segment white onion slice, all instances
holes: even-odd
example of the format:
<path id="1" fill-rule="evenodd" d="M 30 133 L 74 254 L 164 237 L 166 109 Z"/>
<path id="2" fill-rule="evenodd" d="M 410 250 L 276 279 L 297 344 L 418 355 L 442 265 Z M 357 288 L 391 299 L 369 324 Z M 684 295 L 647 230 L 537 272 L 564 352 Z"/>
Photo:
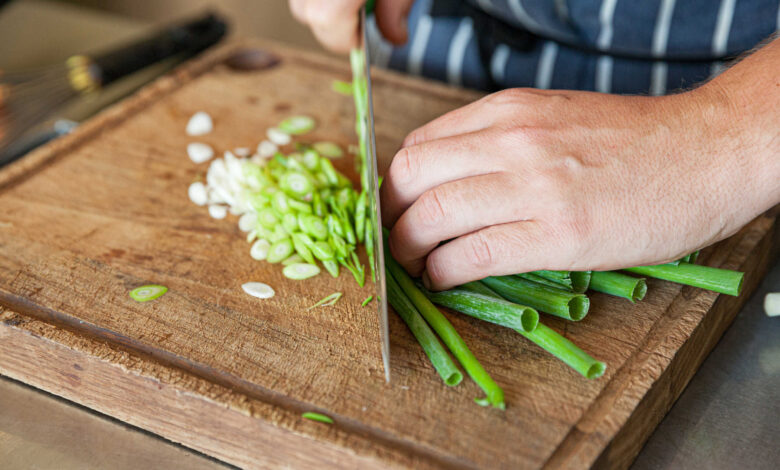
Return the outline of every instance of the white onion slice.
<path id="1" fill-rule="evenodd" d="M 197 164 L 203 163 L 209 160 L 214 156 L 214 152 L 212 148 L 207 144 L 202 143 L 198 142 L 194 142 L 187 145 L 187 153 L 191 161 Z"/>
<path id="2" fill-rule="evenodd" d="M 250 250 L 250 255 L 253 259 L 258 260 L 264 260 L 267 258 L 270 247 L 269 241 L 264 239 L 260 239 L 254 242 Z"/>
<path id="3" fill-rule="evenodd" d="M 274 144 L 278 146 L 288 145 L 291 141 L 290 135 L 284 132 L 277 128 L 268 128 L 266 134 L 269 140 Z"/>
<path id="4" fill-rule="evenodd" d="M 188 135 L 195 136 L 204 135 L 210 133 L 213 129 L 213 122 L 210 116 L 206 113 L 202 111 L 198 111 L 189 120 L 186 127 L 186 132 Z"/>
<path id="5" fill-rule="evenodd" d="M 243 284 L 242 285 L 242 289 L 248 294 L 255 297 L 263 299 L 271 298 L 276 294 L 273 288 L 266 284 L 258 282 L 248 282 Z"/>
<path id="6" fill-rule="evenodd" d="M 257 217 L 255 213 L 247 212 L 240 217 L 238 223 L 240 230 L 244 232 L 248 232 L 252 230 L 256 227 L 257 223 Z"/>
<path id="7" fill-rule="evenodd" d="M 199 206 L 203 206 L 207 204 L 209 200 L 208 193 L 205 185 L 201 182 L 195 182 L 190 185 L 188 189 L 188 193 L 190 200 L 194 203 Z"/>
<path id="8" fill-rule="evenodd" d="M 267 158 L 273 156 L 278 150 L 278 146 L 274 143 L 268 140 L 264 140 L 258 144 L 257 149 L 257 155 L 261 158 Z"/>
<path id="9" fill-rule="evenodd" d="M 226 217 L 227 213 L 227 207 L 223 205 L 209 205 L 209 214 L 212 218 L 217 219 L 222 219 Z"/>

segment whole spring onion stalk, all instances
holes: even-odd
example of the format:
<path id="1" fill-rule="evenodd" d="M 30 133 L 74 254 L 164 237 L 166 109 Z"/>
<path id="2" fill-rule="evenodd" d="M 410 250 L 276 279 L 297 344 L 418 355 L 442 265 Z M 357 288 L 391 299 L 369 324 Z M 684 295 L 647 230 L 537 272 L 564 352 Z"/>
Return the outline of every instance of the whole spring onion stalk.
<path id="1" fill-rule="evenodd" d="M 504 396 L 503 390 L 498 386 L 484 369 L 452 325 L 447 319 L 415 285 L 413 280 L 406 272 L 391 256 L 386 242 L 385 247 L 385 256 L 387 268 L 390 274 L 417 308 L 420 313 L 458 360 L 469 375 L 486 394 L 491 406 L 501 409 L 505 409 Z"/>
<path id="2" fill-rule="evenodd" d="M 527 305 L 540 311 L 561 317 L 569 320 L 578 321 L 585 317 L 589 308 L 589 300 L 587 296 L 566 291 L 539 284 L 517 276 L 502 276 L 498 277 L 489 277 L 482 280 L 486 285 L 507 300 L 523 305 Z"/>
<path id="3" fill-rule="evenodd" d="M 404 321 L 422 347 L 435 369 L 447 386 L 457 386 L 462 380 L 462 375 L 453 361 L 423 318 L 392 276 L 387 272 L 387 294 L 389 303 Z"/>
<path id="4" fill-rule="evenodd" d="M 594 379 L 600 377 L 604 372 L 607 366 L 602 362 L 598 361 L 579 348 L 573 343 L 552 329 L 539 322 L 537 326 L 533 331 L 527 332 L 520 329 L 514 330 L 544 349 L 551 354 L 588 379 Z M 472 282 L 460 287 L 479 292 L 483 295 L 501 299 L 499 295 L 483 284 Z"/>
<path id="5" fill-rule="evenodd" d="M 610 295 L 621 297 L 630 300 L 632 303 L 643 299 L 647 292 L 647 288 L 645 280 L 641 278 L 637 278 L 613 271 L 594 271 L 591 278 L 590 289 Z"/>
<path id="6" fill-rule="evenodd" d="M 421 287 L 427 297 L 434 303 L 485 321 L 510 328 L 529 332 L 534 330 L 538 324 L 539 314 L 532 308 L 510 302 L 504 299 L 471 291 L 467 289 L 455 288 L 447 291 L 433 292 Z"/>
<path id="7" fill-rule="evenodd" d="M 740 272 L 716 268 L 681 262 L 677 266 L 670 264 L 628 268 L 625 271 L 646 276 L 705 289 L 734 296 L 738 296 L 741 290 L 744 274 Z"/>

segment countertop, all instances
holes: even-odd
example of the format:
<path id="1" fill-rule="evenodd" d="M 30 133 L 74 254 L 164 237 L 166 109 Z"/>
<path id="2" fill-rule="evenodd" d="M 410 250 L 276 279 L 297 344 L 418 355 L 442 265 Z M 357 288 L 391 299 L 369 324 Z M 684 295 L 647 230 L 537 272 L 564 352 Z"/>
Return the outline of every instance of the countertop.
<path id="1" fill-rule="evenodd" d="M 662 421 L 633 464 L 633 470 L 660 469 L 728 469 L 734 468 L 774 469 L 780 461 L 780 447 L 773 442 L 780 428 L 780 318 L 770 318 L 763 314 L 763 297 L 769 291 L 780 291 L 780 263 L 776 263 L 760 287 L 740 313 L 667 416 Z M 8 379 L 0 378 L 0 465 L 7 470 L 38 468 L 77 469 L 185 468 L 190 469 L 230 468 L 225 464 L 103 415 Z M 66 5 L 35 0 L 25 0 L 0 11 L 0 42 L 16 46 L 0 50 L 0 67 L 41 64 L 66 56 L 81 44 L 95 43 L 95 38 L 118 40 L 137 34 L 147 28 L 143 22 Z M 77 118 L 89 113 L 98 103 L 85 103 L 70 113 Z M 107 100 L 122 90 L 113 90 L 102 98 Z M 47 31 L 46 35 L 31 33 Z"/>

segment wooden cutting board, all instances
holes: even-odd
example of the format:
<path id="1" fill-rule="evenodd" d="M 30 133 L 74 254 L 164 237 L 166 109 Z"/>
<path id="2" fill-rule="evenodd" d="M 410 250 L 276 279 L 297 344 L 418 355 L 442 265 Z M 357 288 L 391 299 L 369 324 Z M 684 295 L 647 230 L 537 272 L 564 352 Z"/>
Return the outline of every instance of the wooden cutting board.
<path id="1" fill-rule="evenodd" d="M 733 237 L 704 252 L 705 264 L 747 271 L 743 296 L 735 298 L 650 280 L 648 298 L 639 304 L 595 294 L 590 315 L 578 324 L 547 317 L 542 320 L 609 365 L 603 378 L 589 382 L 512 331 L 456 314 L 447 315 L 480 360 L 506 392 L 507 411 L 488 410 L 472 403 L 481 391 L 468 379 L 455 389 L 444 386 L 403 323 L 391 314 L 392 384 L 383 381 L 375 309 L 358 305 L 373 289 L 359 289 L 348 274 L 334 280 L 325 274 L 306 282 L 285 280 L 278 267 L 252 260 L 234 216 L 217 221 L 187 199 L 187 186 L 208 167 L 190 162 L 184 148 L 193 140 L 208 142 L 218 150 L 256 146 L 266 128 L 293 114 L 313 115 L 320 124 L 312 138 L 334 140 L 346 146 L 354 141 L 352 99 L 330 91 L 331 80 L 350 78 L 346 61 L 306 54 L 259 42 L 229 44 L 165 77 L 57 141 L 0 171 L 0 372 L 241 467 L 341 468 L 398 467 L 584 468 L 594 464 L 626 468 L 765 273 L 774 241 L 774 217 L 762 216 Z M 378 151 L 386 166 L 407 131 L 477 97 L 474 93 L 378 71 L 374 82 Z M 262 70 L 240 71 L 224 65 L 246 49 L 272 51 L 280 63 Z M 200 109 L 214 116 L 215 132 L 199 139 L 184 135 L 187 118 Z M 170 292 L 156 301 L 140 304 L 127 297 L 128 290 L 147 283 L 166 284 Z M 262 301 L 245 295 L 239 285 L 256 279 L 276 287 L 277 297 Z M 336 290 L 346 294 L 335 307 L 306 310 L 315 301 Z M 319 411 L 334 418 L 334 426 L 300 419 L 303 411 Z"/>

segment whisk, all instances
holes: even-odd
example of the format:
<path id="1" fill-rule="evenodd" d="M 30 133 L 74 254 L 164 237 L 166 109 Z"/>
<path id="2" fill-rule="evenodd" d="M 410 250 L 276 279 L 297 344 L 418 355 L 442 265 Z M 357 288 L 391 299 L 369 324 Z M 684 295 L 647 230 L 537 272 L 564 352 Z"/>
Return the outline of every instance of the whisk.
<path id="1" fill-rule="evenodd" d="M 225 35 L 226 23 L 211 13 L 196 20 L 168 27 L 142 40 L 96 56 L 78 55 L 70 57 L 63 63 L 37 69 L 16 72 L 0 71 L 0 166 L 19 154 L 14 151 L 20 137 L 56 110 L 77 96 L 92 93 L 121 78 L 152 64 L 174 56 L 183 60 L 211 46 Z"/>

